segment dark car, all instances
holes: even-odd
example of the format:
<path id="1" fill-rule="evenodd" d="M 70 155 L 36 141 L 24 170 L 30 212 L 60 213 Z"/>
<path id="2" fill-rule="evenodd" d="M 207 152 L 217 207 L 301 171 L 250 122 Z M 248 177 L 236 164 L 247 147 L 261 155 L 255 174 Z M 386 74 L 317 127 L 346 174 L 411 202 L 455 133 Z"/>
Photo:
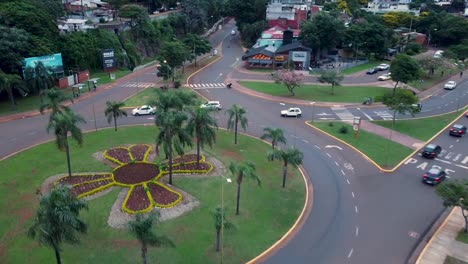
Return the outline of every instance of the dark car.
<path id="1" fill-rule="evenodd" d="M 367 74 L 371 75 L 377 73 L 378 71 L 378 69 L 376 68 L 370 68 L 369 70 L 368 68 Z"/>
<path id="2" fill-rule="evenodd" d="M 449 133 L 451 135 L 456 136 L 460 136 L 460 137 L 466 134 L 467 127 L 463 125 L 457 124 L 455 124 L 450 128 Z"/>
<path id="3" fill-rule="evenodd" d="M 444 170 L 437 168 L 431 168 L 428 172 L 424 173 L 422 181 L 425 183 L 433 185 L 435 185 L 441 182 L 446 179 L 446 173 Z"/>
<path id="4" fill-rule="evenodd" d="M 442 149 L 439 145 L 434 144 L 430 144 L 426 146 L 425 146 L 422 152 L 422 156 L 428 158 L 435 158 L 441 153 Z"/>

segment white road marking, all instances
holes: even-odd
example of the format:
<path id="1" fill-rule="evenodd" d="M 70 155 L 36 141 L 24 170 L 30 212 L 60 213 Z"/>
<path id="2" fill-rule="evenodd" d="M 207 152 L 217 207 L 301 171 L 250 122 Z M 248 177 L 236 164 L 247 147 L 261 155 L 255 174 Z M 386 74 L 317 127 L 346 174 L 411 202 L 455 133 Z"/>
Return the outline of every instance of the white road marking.
<path id="1" fill-rule="evenodd" d="M 334 162 L 337 167 L 339 167 L 338 161 L 337 163 L 336 161 Z"/>
<path id="2" fill-rule="evenodd" d="M 346 180 L 349 185 L 350 183 L 350 181 L 348 179 Z"/>
<path id="3" fill-rule="evenodd" d="M 331 155 L 328 153 L 326 153 L 327 156 L 331 158 Z"/>
<path id="4" fill-rule="evenodd" d="M 358 209 L 356 205 L 355 208 L 355 212 L 358 213 Z"/>
<path id="5" fill-rule="evenodd" d="M 285 104 L 284 103 L 280 103 L 280 105 L 285 106 Z"/>
<path id="6" fill-rule="evenodd" d="M 457 166 L 461 168 L 468 169 L 468 167 L 456 164 L 453 165 Z"/>
<path id="7" fill-rule="evenodd" d="M 352 255 L 354 250 L 352 249 L 351 249 L 348 255 L 348 258 L 351 258 Z"/>
<path id="8" fill-rule="evenodd" d="M 453 164 L 449 161 L 441 160 L 442 159 L 435 158 L 435 160 L 448 164 Z"/>
<path id="9" fill-rule="evenodd" d="M 455 145 L 450 145 L 449 148 L 451 148 Z"/>
<path id="10" fill-rule="evenodd" d="M 335 118 L 318 118 L 321 120 L 335 120 Z"/>
<path id="11" fill-rule="evenodd" d="M 461 158 L 462 154 L 457 154 L 453 160 L 453 161 L 457 161 Z"/>
<path id="12" fill-rule="evenodd" d="M 449 159 L 456 153 L 452 152 L 449 152 L 445 157 L 445 159 Z"/>
<path id="13" fill-rule="evenodd" d="M 345 174 L 343 170 L 341 168 L 341 172 L 345 177 Z"/>
<path id="14" fill-rule="evenodd" d="M 324 113 L 317 114 L 317 116 L 328 116 L 333 114 L 329 114 L 324 112 Z"/>
<path id="15" fill-rule="evenodd" d="M 313 146 L 317 148 L 317 149 L 321 149 L 319 146 L 315 145 Z"/>
<path id="16" fill-rule="evenodd" d="M 358 236 L 359 234 L 359 228 L 357 225 L 355 228 L 355 236 Z"/>
<path id="17" fill-rule="evenodd" d="M 31 131 L 33 132 L 28 133 L 28 135 L 34 135 L 38 132 L 35 131 Z"/>
<path id="18" fill-rule="evenodd" d="M 309 143 L 309 141 L 302 139 L 303 142 L 308 143 Z"/>
<path id="19" fill-rule="evenodd" d="M 355 195 L 353 191 L 352 193 L 351 193 L 353 198 L 355 198 Z"/>
<path id="20" fill-rule="evenodd" d="M 9 140 L 10 142 L 18 140 L 16 139 L 18 138 L 13 138 Z"/>
<path id="21" fill-rule="evenodd" d="M 352 164 L 348 163 L 344 163 L 344 166 L 346 169 L 353 170 L 353 168 Z"/>
<path id="22" fill-rule="evenodd" d="M 335 145 L 326 145 L 325 148 L 336 148 L 340 150 L 344 150 L 340 147 Z"/>
<path id="23" fill-rule="evenodd" d="M 468 156 L 465 156 L 464 160 L 460 162 L 463 164 L 466 164 L 468 161 Z"/>

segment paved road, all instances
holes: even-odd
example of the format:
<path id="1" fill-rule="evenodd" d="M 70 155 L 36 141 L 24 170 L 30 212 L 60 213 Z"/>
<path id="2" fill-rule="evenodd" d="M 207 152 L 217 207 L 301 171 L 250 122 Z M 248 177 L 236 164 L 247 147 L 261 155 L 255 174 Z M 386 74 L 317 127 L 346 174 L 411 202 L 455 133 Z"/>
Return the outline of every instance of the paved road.
<path id="1" fill-rule="evenodd" d="M 441 208 L 441 203 L 430 188 L 421 187 L 413 175 L 409 176 L 405 166 L 394 174 L 382 174 L 358 154 L 305 126 L 303 122 L 313 114 L 315 119 L 325 117 L 329 114 L 336 119 L 344 119 L 363 109 L 351 108 L 307 107 L 302 109 L 307 113 L 300 119 L 292 119 L 279 118 L 278 111 L 286 107 L 282 103 L 250 97 L 234 90 L 212 88 L 196 90 L 208 98 L 220 100 L 225 108 L 236 102 L 247 108 L 249 121 L 248 134 L 261 135 L 263 127 L 280 127 L 285 131 L 290 145 L 294 145 L 305 153 L 304 165 L 314 185 L 314 206 L 303 227 L 294 238 L 266 262 L 271 263 L 403 263 L 417 242 L 417 236 L 423 232 L 437 215 Z M 100 93 L 93 97 L 75 104 L 71 107 L 87 120 L 84 130 L 110 126 L 103 114 L 105 101 L 110 100 L 122 100 L 134 93 L 139 89 L 156 81 L 154 73 L 149 72 L 137 78 Z M 0 124 L 0 158 L 35 143 L 53 138 L 45 132 L 48 115 L 11 121 Z M 223 40 L 222 47 L 223 58 L 192 79 L 193 83 L 218 83 L 233 70 L 239 62 L 237 58 L 242 54 L 237 37 L 231 37 L 228 32 L 235 26 L 231 22 L 225 29 L 214 34 L 211 39 L 213 45 Z M 465 98 L 466 85 L 458 88 L 453 92 L 461 91 L 462 95 L 457 97 L 447 92 L 439 96 L 444 99 L 433 98 L 425 102 L 425 110 L 442 112 L 454 107 L 452 102 L 449 106 L 450 98 Z M 119 120 L 121 124 L 153 123 L 152 117 L 130 117 Z M 226 126 L 226 117 L 221 111 L 217 116 L 219 126 Z M 386 110 L 382 108 L 368 108 L 372 111 Z M 376 118 L 383 116 L 376 114 Z M 365 112 L 370 116 L 371 112 Z"/>

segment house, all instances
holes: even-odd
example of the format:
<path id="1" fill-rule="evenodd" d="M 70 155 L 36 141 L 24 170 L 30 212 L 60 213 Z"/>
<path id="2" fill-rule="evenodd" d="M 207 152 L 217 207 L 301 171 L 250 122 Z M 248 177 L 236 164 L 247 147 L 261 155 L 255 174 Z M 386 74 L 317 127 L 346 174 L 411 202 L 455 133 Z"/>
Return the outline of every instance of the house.
<path id="1" fill-rule="evenodd" d="M 253 47 L 254 48 L 262 46 L 267 46 L 274 50 L 284 44 L 289 44 L 289 43 L 297 41 L 300 31 L 299 29 L 289 29 L 280 25 L 277 25 L 266 30 L 262 32 L 261 36 Z M 287 35 L 288 34 L 292 34 L 287 36 L 288 43 L 283 43 L 285 31 Z"/>
<path id="2" fill-rule="evenodd" d="M 93 24 L 89 25 L 87 24 L 87 20 L 85 19 L 68 19 L 64 21 L 62 20 L 61 20 L 57 22 L 60 32 L 65 33 L 75 31 L 85 31 L 88 29 L 94 28 Z"/>
<path id="3" fill-rule="evenodd" d="M 304 0 L 290 0 L 292 1 L 284 0 L 272 0 L 272 2 L 268 4 L 266 12 L 266 19 L 268 22 L 268 26 L 273 27 L 279 25 L 286 27 L 289 27 L 293 29 L 298 29 L 301 23 L 306 20 L 310 17 L 310 6 L 306 4 Z"/>

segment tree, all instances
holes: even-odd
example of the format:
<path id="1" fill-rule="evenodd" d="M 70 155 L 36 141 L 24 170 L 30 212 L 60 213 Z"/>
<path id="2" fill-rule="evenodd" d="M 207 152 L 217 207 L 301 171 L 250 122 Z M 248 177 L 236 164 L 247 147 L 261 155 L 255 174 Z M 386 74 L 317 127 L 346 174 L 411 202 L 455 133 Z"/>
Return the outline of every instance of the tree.
<path id="1" fill-rule="evenodd" d="M 48 193 L 40 197 L 39 207 L 33 220 L 33 224 L 28 231 L 28 236 L 32 238 L 37 238 L 40 244 L 53 248 L 56 258 L 57 264 L 61 264 L 61 255 L 60 257 L 61 245 L 63 242 L 73 244 L 79 243 L 78 234 L 80 233 L 85 234 L 87 230 L 87 225 L 79 218 L 80 210 L 88 208 L 86 201 L 77 198 L 71 195 L 69 186 L 57 185 Z"/>
<path id="2" fill-rule="evenodd" d="M 321 74 L 318 78 L 318 81 L 322 83 L 327 83 L 331 84 L 331 94 L 334 95 L 334 87 L 336 86 L 340 86 L 340 82 L 342 81 L 344 77 L 342 73 L 338 71 L 332 70 L 323 70 L 322 69 Z"/>
<path id="3" fill-rule="evenodd" d="M 197 154 L 197 169 L 200 165 L 200 148 L 207 144 L 208 144 L 211 148 L 216 139 L 216 135 L 215 130 L 218 126 L 215 118 L 211 114 L 212 110 L 205 108 L 197 108 L 194 110 L 189 111 L 190 117 L 187 123 L 187 129 L 190 134 L 195 136 L 196 140 Z"/>
<path id="4" fill-rule="evenodd" d="M 228 119 L 227 128 L 230 129 L 234 129 L 234 143 L 237 144 L 238 123 L 240 122 L 241 126 L 244 130 L 245 132 L 247 125 L 248 127 L 248 120 L 245 116 L 246 112 L 246 110 L 239 105 L 235 104 L 233 105 L 232 105 L 230 109 L 226 110 L 226 112 L 228 115 Z"/>
<path id="5" fill-rule="evenodd" d="M 0 92 L 5 91 L 6 91 L 7 94 L 11 102 L 12 108 L 14 110 L 16 110 L 16 103 L 14 97 L 14 92 L 15 90 L 23 94 L 27 94 L 20 76 L 16 74 L 7 74 L 0 70 Z"/>
<path id="6" fill-rule="evenodd" d="M 165 153 L 169 160 L 168 164 L 169 170 L 169 184 L 173 185 L 172 184 L 172 173 L 173 155 L 174 149 L 181 156 L 184 152 L 184 148 L 186 145 L 191 146 L 192 144 L 190 135 L 186 129 L 183 126 L 187 119 L 185 113 L 178 111 L 168 111 L 163 114 L 158 115 L 156 119 L 156 123 L 159 128 L 159 132 L 156 139 L 156 146 L 158 151 L 160 146 L 162 146 Z"/>
<path id="7" fill-rule="evenodd" d="M 206 39 L 199 36 L 195 34 L 188 34 L 183 40 L 184 44 L 191 49 L 190 59 L 195 61 L 195 66 L 197 66 L 197 56 L 199 56 L 203 54 L 205 54 L 211 51 L 211 46 L 209 42 Z"/>
<path id="8" fill-rule="evenodd" d="M 226 217 L 226 209 L 218 207 L 216 207 L 214 213 L 213 213 L 216 232 L 216 252 L 219 252 L 220 248 L 220 238 L 221 230 L 224 229 L 235 229 L 235 227 Z"/>
<path id="9" fill-rule="evenodd" d="M 238 163 L 231 162 L 229 166 L 229 169 L 233 176 L 238 178 L 236 179 L 237 185 L 237 195 L 236 202 L 237 200 L 236 211 L 236 215 L 239 215 L 240 195 L 241 187 L 244 177 L 250 179 L 257 181 L 258 186 L 261 186 L 261 181 L 259 177 L 257 175 L 255 171 L 255 165 L 251 162 L 236 162 Z"/>
<path id="10" fill-rule="evenodd" d="M 184 108 L 188 107 L 193 106 L 198 103 L 196 95 L 192 92 L 184 90 L 171 90 L 169 91 L 155 90 L 156 96 L 152 99 L 148 101 L 148 105 L 154 105 L 156 108 L 156 123 L 159 116 L 164 115 L 167 111 L 171 110 L 180 111 L 184 110 Z"/>
<path id="11" fill-rule="evenodd" d="M 40 95 L 41 105 L 45 104 L 44 103 L 44 96 L 46 91 L 55 85 L 55 79 L 50 73 L 43 63 L 39 61 L 36 63 L 35 67 L 26 67 L 24 71 L 26 83 L 31 89 L 35 93 Z"/>
<path id="12" fill-rule="evenodd" d="M 13 27 L 11 28 L 0 24 L 0 69 L 6 73 L 19 73 L 21 68 L 24 57 L 31 48 L 31 35 L 27 32 L 25 30 Z"/>
<path id="13" fill-rule="evenodd" d="M 290 70 L 285 69 L 277 71 L 276 70 L 275 76 L 274 74 L 275 82 L 276 83 L 285 85 L 288 90 L 293 97 L 295 95 L 294 90 L 302 85 L 304 77 L 302 73 L 297 73 L 293 70 Z"/>
<path id="14" fill-rule="evenodd" d="M 468 40 L 466 40 L 462 43 L 457 45 L 453 45 L 449 47 L 449 51 L 453 54 L 456 59 L 463 61 L 467 58 L 468 58 Z"/>
<path id="15" fill-rule="evenodd" d="M 123 102 L 111 101 L 107 101 L 106 104 L 105 115 L 108 119 L 108 120 L 109 125 L 113 119 L 114 123 L 115 131 L 117 131 L 117 121 L 116 123 L 117 118 L 124 116 L 127 116 L 127 114 L 124 110 L 120 109 L 126 104 Z"/>
<path id="16" fill-rule="evenodd" d="M 449 181 L 443 182 L 438 186 L 436 188 L 436 192 L 443 200 L 444 206 L 449 207 L 457 206 L 460 207 L 462 214 L 464 218 L 465 222 L 464 232 L 467 233 L 468 231 L 468 181 L 465 180 L 461 181 L 456 180 L 454 181 Z"/>
<path id="17" fill-rule="evenodd" d="M 173 72 L 177 67 L 181 67 L 187 58 L 189 58 L 191 54 L 191 49 L 182 42 L 177 40 L 172 41 L 164 43 L 162 46 L 160 53 L 161 61 L 164 61 L 172 68 Z M 174 81 L 174 73 L 172 76 L 172 81 Z"/>
<path id="18" fill-rule="evenodd" d="M 147 262 L 147 256 L 148 246 L 163 247 L 175 247 L 175 245 L 167 236 L 163 235 L 158 235 L 154 233 L 153 228 L 153 224 L 158 222 L 157 214 L 151 213 L 145 218 L 139 214 L 135 215 L 135 220 L 129 222 L 128 227 L 130 231 L 137 239 L 141 245 L 141 254 L 144 264 L 148 263 Z"/>
<path id="19" fill-rule="evenodd" d="M 275 159 L 283 162 L 283 180 L 282 187 L 285 188 L 286 180 L 288 169 L 288 165 L 290 164 L 294 166 L 298 166 L 302 164 L 303 157 L 303 153 L 299 150 L 295 148 L 285 150 L 281 149 L 275 149 L 267 154 L 268 158 L 273 159 L 271 160 Z"/>
<path id="20" fill-rule="evenodd" d="M 382 99 L 382 103 L 388 107 L 393 112 L 393 116 L 392 121 L 394 126 L 395 122 L 396 116 L 397 113 L 402 114 L 410 113 L 413 117 L 415 113 L 420 112 L 419 108 L 412 106 L 418 102 L 418 98 L 414 95 L 413 95 L 412 91 L 405 89 L 396 89 L 396 90 L 385 93 Z"/>
<path id="21" fill-rule="evenodd" d="M 81 146 L 83 141 L 81 129 L 76 124 L 82 123 L 86 123 L 84 119 L 80 116 L 76 114 L 71 110 L 65 109 L 64 111 L 60 111 L 50 117 L 49 123 L 47 127 L 47 132 L 53 129 L 56 139 L 56 143 L 59 150 L 66 152 L 67 163 L 69 176 L 71 177 L 71 168 L 69 147 L 68 136 L 69 132 L 72 138 Z"/>
<path id="22" fill-rule="evenodd" d="M 68 106 L 61 105 L 62 102 L 69 99 L 73 102 L 73 101 L 72 97 L 67 95 L 63 92 L 54 88 L 46 90 L 45 91 L 44 93 L 45 101 L 40 107 L 40 113 L 43 114 L 45 110 L 51 110 L 51 116 L 55 115 L 58 112 L 65 110 L 69 110 Z"/>
<path id="23" fill-rule="evenodd" d="M 409 56 L 405 54 L 398 54 L 395 59 L 391 63 L 390 68 L 391 76 L 392 80 L 396 82 L 394 89 L 398 86 L 399 82 L 407 83 L 410 81 L 419 79 L 420 73 L 420 68 L 418 63 L 414 59 Z"/>
<path id="24" fill-rule="evenodd" d="M 272 151 L 274 151 L 278 143 L 281 143 L 286 144 L 286 139 L 285 137 L 282 129 L 278 128 L 274 129 L 268 127 L 263 129 L 264 133 L 261 137 L 262 140 L 268 139 L 272 139 L 271 140 Z M 273 158 L 270 159 L 273 160 Z"/>

